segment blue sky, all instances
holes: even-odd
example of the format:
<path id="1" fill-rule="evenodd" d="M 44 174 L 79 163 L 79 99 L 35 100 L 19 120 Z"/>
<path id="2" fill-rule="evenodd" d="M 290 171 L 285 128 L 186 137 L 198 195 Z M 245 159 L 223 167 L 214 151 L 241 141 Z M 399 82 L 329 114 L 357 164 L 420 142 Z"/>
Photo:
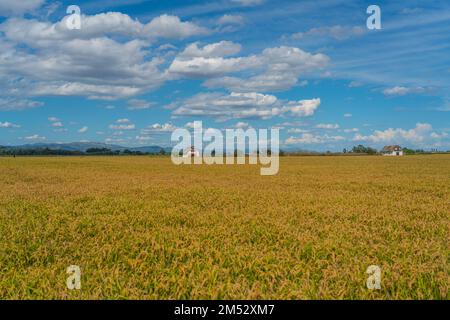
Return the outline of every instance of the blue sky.
<path id="1" fill-rule="evenodd" d="M 213 1 L 154 1 L 134 0 L 67 1 L 36 0 L 22 1 L 0 0 L 0 145 L 15 145 L 40 142 L 96 141 L 129 146 L 154 145 L 170 146 L 170 134 L 175 128 L 188 127 L 194 120 L 202 120 L 206 128 L 280 128 L 281 147 L 315 150 L 340 150 L 359 144 L 377 147 L 394 144 L 415 148 L 450 150 L 450 3 L 446 1 L 373 1 L 339 0 L 311 1 L 229 0 Z M 366 7 L 376 3 L 381 9 L 382 30 L 368 30 Z M 73 4 L 81 8 L 81 30 L 68 30 L 66 8 Z"/>

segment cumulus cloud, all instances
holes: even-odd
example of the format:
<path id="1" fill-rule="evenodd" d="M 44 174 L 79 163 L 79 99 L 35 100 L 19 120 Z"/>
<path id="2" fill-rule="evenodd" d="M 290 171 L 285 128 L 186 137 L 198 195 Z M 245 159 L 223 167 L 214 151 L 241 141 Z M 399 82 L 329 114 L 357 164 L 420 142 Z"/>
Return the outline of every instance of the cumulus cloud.
<path id="1" fill-rule="evenodd" d="M 115 130 L 133 130 L 135 129 L 135 125 L 133 124 L 121 125 L 117 125 L 111 124 L 109 127 L 110 129 Z"/>
<path id="2" fill-rule="evenodd" d="M 419 93 L 423 93 L 427 91 L 428 91 L 428 89 L 421 87 L 410 87 L 397 86 L 383 90 L 384 95 L 389 96 L 403 96 L 408 94 Z"/>
<path id="3" fill-rule="evenodd" d="M 245 129 L 249 127 L 249 123 L 245 122 L 237 122 L 234 126 L 234 128 L 239 129 Z"/>
<path id="4" fill-rule="evenodd" d="M 215 31 L 224 33 L 227 32 L 234 32 L 241 28 L 245 24 L 245 20 L 243 16 L 239 15 L 233 15 L 225 14 L 218 19 L 216 23 L 217 27 Z"/>
<path id="5" fill-rule="evenodd" d="M 278 100 L 276 96 L 272 95 L 253 92 L 243 93 L 233 92 L 229 94 L 215 93 L 200 93 L 182 102 L 175 105 L 175 109 L 172 114 L 176 117 L 183 116 L 202 116 L 215 118 L 217 120 L 222 121 L 230 119 L 241 119 L 250 118 L 267 119 L 285 114 L 302 117 L 313 115 L 315 111 L 320 104 L 320 99 L 316 99 L 285 102 Z"/>
<path id="6" fill-rule="evenodd" d="M 316 125 L 316 128 L 323 129 L 333 130 L 334 129 L 339 129 L 340 126 L 337 124 L 322 124 L 324 123 Z"/>
<path id="7" fill-rule="evenodd" d="M 80 133 L 84 133 L 88 131 L 88 127 L 86 126 L 84 126 L 77 131 Z"/>
<path id="8" fill-rule="evenodd" d="M 292 101 L 288 102 L 287 107 L 286 105 L 283 109 L 284 112 L 290 111 L 293 116 L 305 117 L 312 116 L 320 105 L 321 101 L 319 97 L 314 99 L 304 100 L 296 101 L 298 102 Z"/>
<path id="9" fill-rule="evenodd" d="M 449 134 L 445 132 L 440 133 L 432 132 L 430 135 L 431 138 L 436 139 L 441 139 L 449 137 Z"/>
<path id="10" fill-rule="evenodd" d="M 46 140 L 46 137 L 38 135 L 39 134 L 33 134 L 35 135 L 24 137 L 23 139 L 31 141 L 42 141 Z"/>
<path id="11" fill-rule="evenodd" d="M 115 130 L 133 130 L 135 129 L 135 125 L 132 123 L 131 123 L 129 119 L 118 119 L 116 122 L 116 124 L 111 124 L 109 127 L 110 129 Z"/>
<path id="12" fill-rule="evenodd" d="M 0 122 L 0 128 L 20 128 L 20 125 L 14 124 L 15 123 L 5 122 Z"/>
<path id="13" fill-rule="evenodd" d="M 217 24 L 222 26 L 225 25 L 240 25 L 244 24 L 244 17 L 240 15 L 231 15 L 225 14 L 218 19 Z"/>
<path id="14" fill-rule="evenodd" d="M 397 143 L 404 142 L 419 143 L 424 141 L 430 137 L 430 131 L 432 130 L 432 126 L 427 123 L 417 123 L 415 128 L 407 130 L 400 128 L 391 128 L 384 130 L 376 130 L 370 135 L 365 136 L 360 134 L 356 134 L 353 139 L 355 141 L 367 141 L 377 143 Z"/>
<path id="15" fill-rule="evenodd" d="M 170 123 L 158 124 L 160 123 L 157 123 L 150 125 L 145 128 L 141 130 L 141 134 L 144 135 L 146 135 L 156 133 L 165 133 L 174 131 L 177 127 Z"/>
<path id="16" fill-rule="evenodd" d="M 119 12 L 108 12 L 90 16 L 82 15 L 81 20 L 82 28 L 75 32 L 66 27 L 68 16 L 56 23 L 44 22 L 35 19 L 13 18 L 9 19 L 1 25 L 1 29 L 9 39 L 25 43 L 29 45 L 38 46 L 50 45 L 55 42 L 63 40 L 66 41 L 74 39 L 90 39 L 102 37 L 108 35 L 119 35 L 139 38 L 153 41 L 160 38 L 165 39 L 182 39 L 193 36 L 207 34 L 208 30 L 191 22 L 183 22 L 177 16 L 163 15 L 156 17 L 146 24 L 143 24 L 127 15 Z"/>
<path id="17" fill-rule="evenodd" d="M 169 79 L 168 74 L 163 70 L 164 58 L 159 51 L 149 49 L 151 44 L 158 39 L 181 39 L 191 36 L 203 34 L 208 31 L 190 22 L 184 22 L 175 16 L 163 15 L 155 18 L 145 25 L 136 20 L 131 19 L 128 15 L 116 12 L 110 12 L 91 16 L 83 16 L 81 30 L 69 30 L 65 24 L 65 20 L 55 23 L 33 19 L 11 18 L 0 24 L 0 43 L 1 71 L 0 82 L 8 82 L 2 79 L 22 78 L 21 87 L 14 84 L 4 86 L 5 91 L 18 91 L 29 96 L 46 96 L 50 95 L 69 96 L 83 96 L 92 99 L 102 99 L 109 100 L 130 97 L 156 88 Z"/>
<path id="18" fill-rule="evenodd" d="M 38 9 L 46 0 L 19 0 L 21 1 L 13 0 L 0 0 L 0 16 L 4 16 L 21 15 L 28 12 Z"/>
<path id="19" fill-rule="evenodd" d="M 38 48 L 33 52 L 23 49 L 15 48 L 0 48 L 0 55 L 2 55 L 1 69 L 5 71 L 5 76 L 13 79 L 20 76 L 26 79 L 24 88 L 19 88 L 25 94 L 36 96 L 47 95 L 74 96 L 84 96 L 94 99 L 115 99 L 135 95 L 142 91 L 157 87 L 165 81 L 165 77 L 158 68 L 162 61 L 157 58 L 146 60 L 142 42 L 135 40 L 124 43 L 120 43 L 108 38 L 97 38 L 87 40 L 75 39 L 65 42 L 58 43 L 50 47 Z"/>
<path id="20" fill-rule="evenodd" d="M 288 128 L 288 133 L 308 133 L 309 131 L 309 130 L 298 128 L 290 128 L 289 130 Z"/>
<path id="21" fill-rule="evenodd" d="M 64 126 L 62 122 L 58 121 L 51 123 L 51 126 L 56 127 L 62 127 Z"/>
<path id="22" fill-rule="evenodd" d="M 198 77 L 211 78 L 204 82 L 204 85 L 209 88 L 225 87 L 233 91 L 249 92 L 256 91 L 263 91 L 261 92 L 284 90 L 291 88 L 298 83 L 298 79 L 301 74 L 320 70 L 326 67 L 329 62 L 329 58 L 323 54 L 312 54 L 304 51 L 298 48 L 282 46 L 283 47 L 267 48 L 260 54 L 241 57 L 227 57 L 223 55 L 211 57 L 206 55 L 198 56 L 193 58 L 187 57 L 182 54 L 175 59 L 169 69 L 170 72 L 179 74 L 188 77 Z M 225 74 L 236 73 L 244 70 L 250 72 L 250 76 L 244 78 L 235 76 L 228 76 Z"/>
<path id="23" fill-rule="evenodd" d="M 141 136 L 139 135 L 134 138 L 139 142 L 137 143 L 145 143 L 149 141 L 154 139 L 153 137 L 149 136 Z"/>
<path id="24" fill-rule="evenodd" d="M 144 34 L 151 37 L 157 37 L 173 39 L 183 39 L 191 36 L 198 35 L 203 35 L 208 33 L 208 30 L 195 24 L 191 22 L 183 22 L 176 16 L 165 15 L 161 15 L 150 22 L 144 26 Z"/>
<path id="25" fill-rule="evenodd" d="M 190 45 L 174 59 L 169 68 L 169 72 L 188 77 L 209 77 L 242 70 L 248 67 L 243 58 L 224 58 L 228 56 L 237 54 L 241 49 L 241 45 L 228 41 L 222 41 L 217 43 L 206 45 L 203 47 L 198 47 L 197 42 Z"/>
<path id="26" fill-rule="evenodd" d="M 357 128 L 350 128 L 348 129 L 347 129 L 342 130 L 346 133 L 359 132 L 359 129 Z"/>

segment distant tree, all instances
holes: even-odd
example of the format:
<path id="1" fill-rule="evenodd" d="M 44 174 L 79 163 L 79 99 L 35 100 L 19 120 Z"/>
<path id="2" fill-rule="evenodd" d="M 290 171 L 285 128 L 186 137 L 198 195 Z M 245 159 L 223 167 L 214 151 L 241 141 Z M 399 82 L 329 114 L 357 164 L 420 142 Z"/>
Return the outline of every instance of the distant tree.
<path id="1" fill-rule="evenodd" d="M 160 155 L 166 155 L 166 151 L 162 148 L 161 149 L 159 152 Z"/>
<path id="2" fill-rule="evenodd" d="M 352 151 L 354 153 L 359 153 L 372 154 L 376 154 L 377 152 L 377 150 L 373 148 L 369 147 L 365 147 L 364 145 L 353 146 Z"/>
<path id="3" fill-rule="evenodd" d="M 403 152 L 406 154 L 412 155 L 410 154 L 416 154 L 416 151 L 412 149 L 407 148 L 403 148 Z"/>

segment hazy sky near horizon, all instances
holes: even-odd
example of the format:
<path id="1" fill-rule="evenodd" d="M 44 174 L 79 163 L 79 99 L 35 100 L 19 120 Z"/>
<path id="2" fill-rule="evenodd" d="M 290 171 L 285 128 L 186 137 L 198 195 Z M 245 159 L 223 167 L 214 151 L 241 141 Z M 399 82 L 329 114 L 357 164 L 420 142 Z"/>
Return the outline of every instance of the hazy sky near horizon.
<path id="1" fill-rule="evenodd" d="M 392 143 L 415 148 L 450 150 L 450 2 L 445 0 L 373 1 L 351 0 L 300 1 L 240 0 L 192 1 L 101 0 L 97 1 L 0 0 L 0 145 L 14 145 L 41 142 L 95 141 L 127 146 L 170 145 L 170 134 L 175 128 L 190 127 L 193 121 L 202 120 L 204 128 L 280 128 L 281 147 L 315 150 L 341 150 L 360 143 L 378 148 Z M 381 30 L 370 30 L 366 27 L 367 7 L 376 3 L 381 9 Z M 81 29 L 68 29 L 66 8 L 75 4 L 81 8 Z"/>

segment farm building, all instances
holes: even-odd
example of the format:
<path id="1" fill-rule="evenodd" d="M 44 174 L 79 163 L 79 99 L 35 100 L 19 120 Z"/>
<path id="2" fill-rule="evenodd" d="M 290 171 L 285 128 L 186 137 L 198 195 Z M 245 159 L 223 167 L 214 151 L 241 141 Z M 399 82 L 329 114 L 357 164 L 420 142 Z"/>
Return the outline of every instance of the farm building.
<path id="1" fill-rule="evenodd" d="M 403 149 L 398 145 L 393 145 L 389 146 L 385 146 L 381 151 L 382 155 L 385 156 L 403 156 Z"/>
<path id="2" fill-rule="evenodd" d="M 187 151 L 184 155 L 184 157 L 199 157 L 200 155 L 200 153 L 192 146 L 191 148 L 187 150 Z"/>

